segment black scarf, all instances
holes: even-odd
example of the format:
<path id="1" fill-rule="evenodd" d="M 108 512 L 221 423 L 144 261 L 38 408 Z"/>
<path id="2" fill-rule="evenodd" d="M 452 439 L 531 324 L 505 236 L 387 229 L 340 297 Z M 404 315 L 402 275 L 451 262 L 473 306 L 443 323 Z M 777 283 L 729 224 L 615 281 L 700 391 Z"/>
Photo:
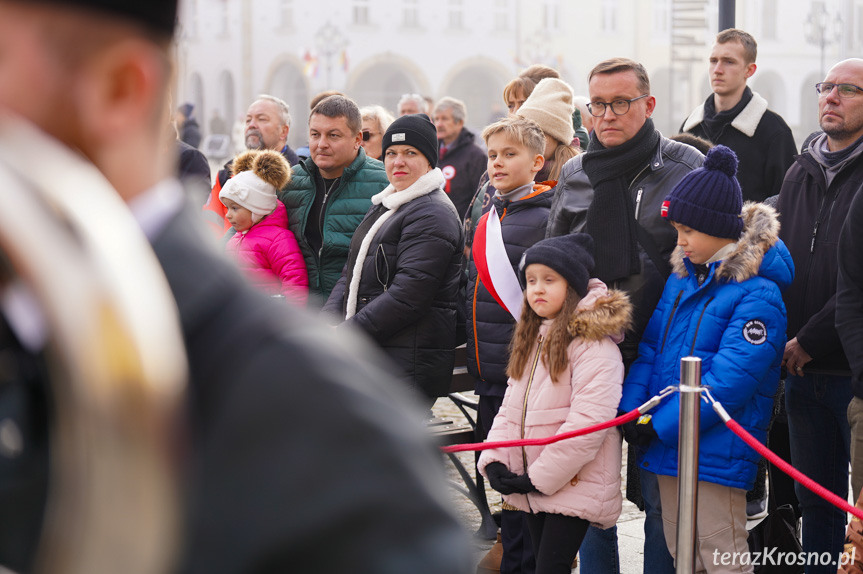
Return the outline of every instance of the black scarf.
<path id="1" fill-rule="evenodd" d="M 647 118 L 644 125 L 632 139 L 616 147 L 606 148 L 598 141 L 595 130 L 591 135 L 590 143 L 582 161 L 582 166 L 594 190 L 594 197 L 587 213 L 586 231 L 594 240 L 595 276 L 609 285 L 614 281 L 638 273 L 640 269 L 638 256 L 637 235 L 633 204 L 629 194 L 629 185 L 640 170 L 647 166 L 659 143 L 661 136 L 654 126 L 652 119 Z"/>
<path id="2" fill-rule="evenodd" d="M 734 120 L 750 102 L 753 96 L 751 89 L 747 86 L 744 91 L 740 100 L 733 108 L 717 113 L 715 106 L 715 95 L 709 96 L 705 102 L 704 107 L 704 116 L 702 121 L 702 125 L 705 133 L 710 141 L 715 142 L 718 140 L 725 126 L 733 122 Z"/>

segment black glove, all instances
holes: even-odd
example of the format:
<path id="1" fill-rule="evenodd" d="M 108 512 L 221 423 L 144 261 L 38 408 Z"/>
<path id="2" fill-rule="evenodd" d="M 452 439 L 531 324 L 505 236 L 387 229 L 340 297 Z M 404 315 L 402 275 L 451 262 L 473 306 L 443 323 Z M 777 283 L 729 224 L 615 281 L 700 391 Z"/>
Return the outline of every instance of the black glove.
<path id="1" fill-rule="evenodd" d="M 652 419 L 649 419 L 645 422 L 635 425 L 637 435 L 634 444 L 631 440 L 630 443 L 639 446 L 648 447 L 651 441 L 658 436 L 652 424 Z"/>
<path id="2" fill-rule="evenodd" d="M 624 436 L 627 442 L 632 445 L 636 445 L 638 440 L 638 432 L 636 428 L 637 423 L 637 419 L 626 423 L 621 426 Z"/>
<path id="3" fill-rule="evenodd" d="M 531 481 L 528 475 L 526 473 L 512 477 L 505 477 L 501 478 L 501 483 L 505 486 L 510 487 L 514 493 L 525 494 L 538 491 Z"/>
<path id="4" fill-rule="evenodd" d="M 514 478 L 517 476 L 502 463 L 498 462 L 491 462 L 485 468 L 490 486 L 496 491 L 502 494 L 511 494 L 515 491 L 510 486 L 506 486 L 501 482 L 506 478 Z"/>

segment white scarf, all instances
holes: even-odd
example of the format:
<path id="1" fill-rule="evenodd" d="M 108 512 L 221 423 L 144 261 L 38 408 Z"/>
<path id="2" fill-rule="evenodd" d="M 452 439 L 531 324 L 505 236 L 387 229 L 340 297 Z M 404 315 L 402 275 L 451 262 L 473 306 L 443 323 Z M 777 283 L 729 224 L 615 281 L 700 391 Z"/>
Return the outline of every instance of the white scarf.
<path id="1" fill-rule="evenodd" d="M 349 319 L 356 314 L 358 291 L 364 262 L 372 242 L 377 233 L 386 221 L 403 205 L 415 199 L 426 195 L 437 189 L 441 189 L 446 181 L 440 169 L 436 168 L 419 177 L 410 187 L 398 192 L 391 184 L 382 191 L 371 198 L 373 205 L 382 205 L 389 210 L 377 219 L 363 239 L 357 255 L 349 287 L 345 320 Z"/>

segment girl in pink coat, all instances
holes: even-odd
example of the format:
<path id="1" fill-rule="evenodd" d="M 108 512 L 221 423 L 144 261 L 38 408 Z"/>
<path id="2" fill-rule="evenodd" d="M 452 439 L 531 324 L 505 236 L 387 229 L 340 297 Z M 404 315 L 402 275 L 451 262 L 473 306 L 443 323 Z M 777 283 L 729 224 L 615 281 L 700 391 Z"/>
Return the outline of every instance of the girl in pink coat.
<path id="1" fill-rule="evenodd" d="M 492 441 L 546 437 L 583 428 L 614 418 L 621 396 L 624 368 L 617 345 L 630 323 L 631 307 L 626 293 L 608 290 L 605 284 L 590 276 L 593 266 L 593 240 L 584 233 L 542 240 L 527 250 L 518 269 L 525 289 L 525 303 L 513 337 L 508 368 L 508 388 L 487 440 Z M 621 439 L 617 429 L 606 430 L 544 446 L 484 450 L 477 466 L 493 488 L 503 494 L 506 503 L 527 513 L 527 521 L 536 557 L 536 574 L 568 573 L 590 523 L 606 529 L 614 525 L 623 505 L 620 488 Z"/>
<path id="2" fill-rule="evenodd" d="M 291 173 L 289 164 L 280 153 L 271 150 L 245 152 L 236 158 L 233 164 L 233 176 L 220 191 L 219 198 L 227 209 L 226 218 L 237 232 L 226 244 L 226 251 L 233 256 L 253 284 L 273 296 L 281 296 L 304 307 L 308 296 L 308 276 L 303 255 L 293 233 L 287 229 L 288 220 L 285 205 L 276 197 L 276 192 L 281 189 L 289 182 Z"/>

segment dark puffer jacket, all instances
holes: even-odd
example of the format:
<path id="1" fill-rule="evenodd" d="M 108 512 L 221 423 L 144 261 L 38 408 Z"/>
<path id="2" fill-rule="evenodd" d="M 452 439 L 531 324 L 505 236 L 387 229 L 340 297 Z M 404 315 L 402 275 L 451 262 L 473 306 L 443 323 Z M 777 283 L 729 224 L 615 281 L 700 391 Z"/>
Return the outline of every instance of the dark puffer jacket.
<path id="1" fill-rule="evenodd" d="M 429 397 L 444 396 L 448 390 L 453 368 L 456 343 L 457 306 L 462 269 L 464 239 L 460 221 L 450 200 L 441 188 L 445 180 L 438 168 L 422 177 L 409 188 L 396 192 L 391 186 L 372 198 L 373 205 L 351 240 L 348 263 L 322 311 L 343 319 L 350 314 L 346 323 L 355 325 L 371 336 L 395 362 L 403 378 Z"/>
<path id="2" fill-rule="evenodd" d="M 371 205 L 370 198 L 385 188 L 388 184 L 383 164 L 366 156 L 364 150 L 360 148 L 357 157 L 344 171 L 336 186 L 329 195 L 325 210 L 322 233 L 323 245 L 318 253 L 313 250 L 305 234 L 306 225 L 316 194 L 316 176 L 318 168 L 311 159 L 306 159 L 293 167 L 291 181 L 285 189 L 278 196 L 286 206 L 288 215 L 288 227 L 294 234 L 304 255 L 309 278 L 309 305 L 313 305 L 315 294 L 325 301 L 336 283 L 345 264 L 352 235 Z"/>
<path id="3" fill-rule="evenodd" d="M 476 379 L 476 394 L 503 397 L 506 391 L 508 378 L 506 371 L 509 355 L 508 350 L 516 322 L 509 312 L 498 304 L 478 278 L 475 262 L 470 258 L 467 297 L 468 320 L 467 325 L 467 365 L 469 373 Z M 518 201 L 510 202 L 495 196 L 492 201 L 501 223 L 501 232 L 509 260 L 515 271 L 524 252 L 535 243 L 543 239 L 553 196 L 552 187 L 538 184 L 534 186 L 534 192 Z"/>
<path id="4" fill-rule="evenodd" d="M 797 273 L 793 282 L 784 295 L 788 320 L 788 338 L 797 338 L 799 343 L 813 359 L 803 367 L 806 373 L 849 374 L 849 366 L 835 325 L 839 237 L 853 199 L 863 185 L 863 156 L 858 157 L 843 168 L 828 187 L 820 164 L 808 152 L 799 156 L 787 173 L 777 205 L 782 226 L 779 234 L 791 253 Z"/>
<path id="5" fill-rule="evenodd" d="M 635 218 L 653 240 L 661 256 L 667 261 L 676 246 L 677 236 L 676 231 L 661 215 L 661 206 L 666 196 L 683 177 L 703 163 L 703 155 L 695 148 L 663 137 L 650 161 L 629 186 Z M 556 189 L 547 229 L 547 238 L 584 231 L 587 219 L 587 213 L 594 196 L 594 190 L 582 166 L 583 157 L 590 151 L 572 158 L 564 166 Z M 665 279 L 642 246 L 640 250 L 641 272 L 608 287 L 627 291 L 633 306 L 633 326 L 620 346 L 624 361 L 628 364 L 635 360 L 639 340 L 663 291 Z"/>

